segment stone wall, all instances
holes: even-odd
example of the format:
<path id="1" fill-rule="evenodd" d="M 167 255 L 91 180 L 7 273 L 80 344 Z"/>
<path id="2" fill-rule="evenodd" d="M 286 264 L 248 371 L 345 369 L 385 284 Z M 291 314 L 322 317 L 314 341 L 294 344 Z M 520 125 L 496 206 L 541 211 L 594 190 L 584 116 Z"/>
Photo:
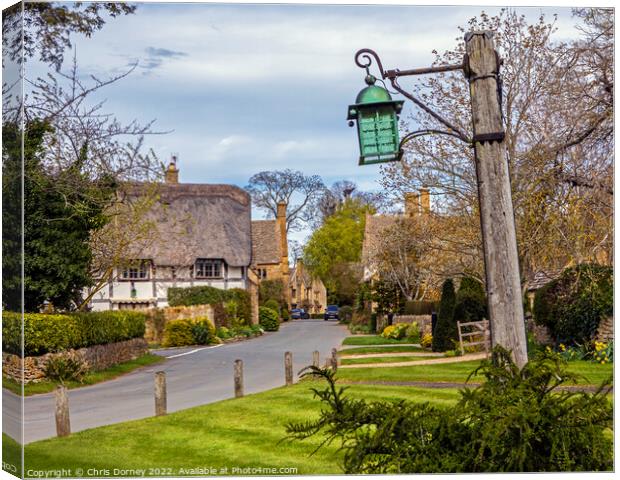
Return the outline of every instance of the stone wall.
<path id="1" fill-rule="evenodd" d="M 145 336 L 146 342 L 155 342 L 160 343 L 163 339 L 163 334 L 166 323 L 173 320 L 182 319 L 194 319 L 203 317 L 207 317 L 214 324 L 213 306 L 209 305 L 194 305 L 192 306 L 181 306 L 158 308 L 151 308 L 144 311 L 147 315 Z"/>
<path id="2" fill-rule="evenodd" d="M 549 344 L 550 345 L 554 343 L 554 340 L 547 327 L 540 325 L 536 325 L 532 317 L 531 316 L 526 318 L 527 330 L 533 334 L 536 342 L 545 345 Z M 613 321 L 613 317 L 607 317 L 601 321 L 593 340 L 602 341 L 607 343 L 614 340 Z"/>
<path id="3" fill-rule="evenodd" d="M 596 340 L 601 341 L 608 343 L 608 342 L 613 341 L 614 337 L 614 325 L 613 317 L 608 317 L 603 319 L 599 325 L 595 338 Z"/>
<path id="4" fill-rule="evenodd" d="M 416 322 L 420 330 L 421 334 L 427 333 L 431 333 L 432 329 L 432 319 L 431 315 L 395 315 L 392 323 L 405 323 L 410 324 Z"/>
<path id="5" fill-rule="evenodd" d="M 115 365 L 135 359 L 147 353 L 148 349 L 147 343 L 142 337 L 129 340 L 102 345 L 98 345 L 69 351 L 74 353 L 88 365 L 91 371 L 103 370 Z M 24 371 L 25 383 L 37 382 L 45 379 L 44 369 L 49 359 L 64 355 L 62 353 L 49 353 L 44 355 L 27 357 L 22 361 L 19 356 L 2 352 L 2 367 L 3 375 L 19 382 L 22 376 L 22 367 Z"/>

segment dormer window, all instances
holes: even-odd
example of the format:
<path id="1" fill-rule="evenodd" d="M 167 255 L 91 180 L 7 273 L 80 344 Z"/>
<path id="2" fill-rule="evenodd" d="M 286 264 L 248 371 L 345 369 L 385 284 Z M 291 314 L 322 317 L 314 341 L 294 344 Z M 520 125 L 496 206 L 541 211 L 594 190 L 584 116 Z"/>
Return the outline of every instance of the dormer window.
<path id="1" fill-rule="evenodd" d="M 140 261 L 139 262 L 135 262 L 121 271 L 121 280 L 145 280 L 149 278 L 150 274 L 150 261 Z"/>
<path id="2" fill-rule="evenodd" d="M 194 272 L 195 274 L 195 278 L 209 279 L 212 278 L 222 278 L 222 260 L 198 259 L 195 264 Z"/>

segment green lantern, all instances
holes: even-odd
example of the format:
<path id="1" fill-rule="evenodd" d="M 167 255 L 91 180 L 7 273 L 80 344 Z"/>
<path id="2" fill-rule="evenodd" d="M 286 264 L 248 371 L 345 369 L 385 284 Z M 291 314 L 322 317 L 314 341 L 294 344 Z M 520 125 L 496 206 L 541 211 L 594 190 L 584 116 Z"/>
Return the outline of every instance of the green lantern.
<path id="1" fill-rule="evenodd" d="M 368 75 L 365 80 L 368 86 L 361 90 L 356 99 L 356 103 L 349 106 L 347 119 L 350 126 L 354 126 L 353 120 L 357 120 L 357 126 L 360 150 L 359 165 L 365 165 L 397 161 L 403 156 L 399 145 L 398 116 L 402 109 L 404 101 L 393 101 L 390 94 L 385 88 L 375 85 L 376 79 L 373 75 Z"/>

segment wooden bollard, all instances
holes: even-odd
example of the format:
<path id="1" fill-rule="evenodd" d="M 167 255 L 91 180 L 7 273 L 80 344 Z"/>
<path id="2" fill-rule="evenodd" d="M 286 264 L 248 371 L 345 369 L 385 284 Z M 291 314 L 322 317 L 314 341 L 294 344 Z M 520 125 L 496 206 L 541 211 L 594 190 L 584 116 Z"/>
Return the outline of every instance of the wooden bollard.
<path id="1" fill-rule="evenodd" d="M 338 366 L 338 350 L 335 348 L 333 348 L 332 351 L 332 359 L 331 357 L 332 362 L 332 366 L 335 372 L 337 370 Z"/>
<path id="2" fill-rule="evenodd" d="M 313 363 L 312 363 L 314 367 L 319 368 L 320 366 L 320 355 L 319 351 L 314 351 L 313 354 Z"/>
<path id="3" fill-rule="evenodd" d="M 166 379 L 166 375 L 164 371 L 159 371 L 155 373 L 155 384 L 154 388 L 155 402 L 155 416 L 161 416 L 166 415 L 167 411 L 167 402 Z"/>
<path id="4" fill-rule="evenodd" d="M 293 384 L 293 369 L 292 352 L 285 352 L 284 356 L 285 378 L 285 384 L 288 386 Z"/>
<path id="5" fill-rule="evenodd" d="M 70 435 L 71 431 L 70 425 L 69 406 L 67 388 L 63 385 L 58 385 L 55 391 L 55 402 L 56 400 L 55 416 L 57 436 L 62 437 Z"/>
<path id="6" fill-rule="evenodd" d="M 243 388 L 243 360 L 237 359 L 234 363 L 234 386 L 235 398 L 239 398 L 244 396 Z"/>

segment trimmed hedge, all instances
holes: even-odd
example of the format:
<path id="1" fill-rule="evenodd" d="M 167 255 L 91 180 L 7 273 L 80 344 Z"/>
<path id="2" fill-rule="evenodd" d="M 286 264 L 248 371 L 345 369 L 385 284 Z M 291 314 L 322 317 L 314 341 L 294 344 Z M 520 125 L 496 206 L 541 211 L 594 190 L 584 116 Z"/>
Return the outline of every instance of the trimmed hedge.
<path id="1" fill-rule="evenodd" d="M 259 320 L 261 327 L 263 327 L 265 331 L 275 331 L 279 330 L 279 321 L 278 314 L 276 311 L 266 307 L 259 307 Z"/>
<path id="2" fill-rule="evenodd" d="M 475 279 L 470 277 L 463 277 L 458 291 L 456 297 L 455 320 L 462 322 L 470 322 L 479 321 L 487 317 L 487 303 L 483 285 Z"/>
<path id="3" fill-rule="evenodd" d="M 146 313 L 124 310 L 117 311 L 91 312 L 81 312 L 66 314 L 51 314 L 29 313 L 24 314 L 24 352 L 26 356 L 33 356 L 59 352 L 71 349 L 75 349 L 127 340 L 144 336 L 145 329 Z M 17 355 L 21 355 L 21 314 L 12 312 L 2 312 L 3 330 L 3 351 Z"/>
<path id="4" fill-rule="evenodd" d="M 434 312 L 438 312 L 440 301 L 406 301 L 403 311 L 405 315 L 430 315 Z"/>
<path id="5" fill-rule="evenodd" d="M 558 342 L 566 344 L 578 343 L 582 344 L 591 340 L 594 336 L 602 319 L 613 314 L 613 269 L 610 267 L 592 264 L 583 264 L 565 270 L 559 278 L 547 284 L 536 292 L 534 303 L 534 319 L 537 324 L 546 326 Z"/>
<path id="6" fill-rule="evenodd" d="M 246 324 L 251 324 L 251 298 L 249 292 L 243 289 L 236 288 L 225 290 L 214 287 L 206 286 L 197 286 L 184 288 L 178 287 L 172 287 L 168 289 L 168 302 L 170 306 L 214 305 L 223 304 L 232 301 L 236 302 L 237 306 L 237 316 Z M 225 319 L 217 318 L 216 323 L 221 325 L 225 323 Z"/>

